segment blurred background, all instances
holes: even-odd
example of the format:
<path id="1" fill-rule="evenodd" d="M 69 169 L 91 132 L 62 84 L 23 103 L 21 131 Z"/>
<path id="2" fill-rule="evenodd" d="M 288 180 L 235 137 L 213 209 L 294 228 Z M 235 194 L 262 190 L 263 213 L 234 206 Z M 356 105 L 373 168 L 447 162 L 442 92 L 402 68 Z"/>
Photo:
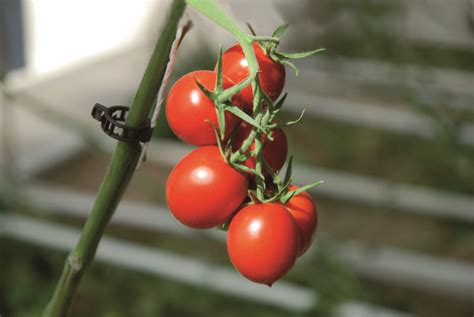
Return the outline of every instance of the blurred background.
<path id="1" fill-rule="evenodd" d="M 102 241 L 95 261 L 85 276 L 72 309 L 72 316 L 325 316 L 343 317 L 472 316 L 474 307 L 474 0 L 369 0 L 225 1 L 217 2 L 244 27 L 248 21 L 259 34 L 267 35 L 284 22 L 291 24 L 280 45 L 284 52 L 326 47 L 325 53 L 298 62 L 300 76 L 287 69 L 285 118 L 295 118 L 302 109 L 308 109 L 303 123 L 285 130 L 296 164 L 294 172 L 299 185 L 322 179 L 327 183 L 310 191 L 317 204 L 320 220 L 315 244 L 286 277 L 271 288 L 250 283 L 233 270 L 225 248 L 225 235 L 214 230 L 196 231 L 181 226 L 167 212 L 163 186 L 172 167 L 191 148 L 174 138 L 162 115 L 145 164 L 137 172 Z M 61 271 L 66 252 L 74 246 L 79 231 L 89 211 L 115 144 L 101 132 L 98 123 L 89 116 L 94 103 L 130 105 L 171 1 L 150 0 L 65 0 L 0 0 L 0 316 L 38 316 L 50 296 Z M 213 69 L 220 44 L 228 48 L 234 41 L 232 36 L 188 8 L 185 17 L 195 23 L 179 50 L 172 82 L 193 69 Z"/>

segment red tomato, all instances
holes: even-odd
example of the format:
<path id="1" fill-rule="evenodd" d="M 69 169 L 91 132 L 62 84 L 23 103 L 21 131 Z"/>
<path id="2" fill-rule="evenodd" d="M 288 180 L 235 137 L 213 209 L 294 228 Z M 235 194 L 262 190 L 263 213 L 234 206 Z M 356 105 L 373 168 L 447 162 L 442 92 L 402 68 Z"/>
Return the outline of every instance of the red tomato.
<path id="1" fill-rule="evenodd" d="M 285 206 L 293 217 L 297 225 L 299 231 L 300 237 L 300 245 L 299 256 L 303 255 L 308 249 L 313 241 L 318 221 L 317 210 L 310 195 L 305 192 L 304 192 L 292 197 L 285 205 Z M 289 190 L 294 190 L 299 188 L 293 185 L 289 187 Z"/>
<path id="2" fill-rule="evenodd" d="M 213 91 L 215 87 L 216 75 L 214 72 L 201 70 L 186 74 L 175 83 L 168 94 L 166 108 L 166 113 L 168 122 L 172 130 L 179 138 L 188 143 L 199 146 L 209 145 L 213 145 L 217 144 L 215 133 L 212 126 L 209 121 L 218 127 L 217 115 L 214 103 L 201 90 L 194 81 L 196 80 L 209 90 Z M 226 130 L 225 128 L 225 138 L 227 139 L 234 128 L 240 122 L 239 118 L 225 111 Z M 229 80 L 224 78 L 223 83 L 224 89 L 232 85 Z"/>
<path id="3" fill-rule="evenodd" d="M 224 223 L 242 203 L 247 195 L 248 183 L 247 177 L 233 168 L 224 161 L 217 146 L 206 146 L 194 150 L 187 155 L 177 164 L 169 175 L 166 187 L 166 198 L 170 210 L 177 220 L 188 226 L 195 228 L 210 228 Z"/>
<path id="4" fill-rule="evenodd" d="M 231 221 L 228 231 L 227 242 L 227 247 L 230 258 L 234 266 L 242 275 L 248 279 L 258 283 L 266 284 L 270 286 L 277 280 L 284 276 L 293 266 L 298 253 L 299 245 L 299 238 L 297 228 L 293 218 L 288 211 L 283 205 L 275 203 L 263 203 L 259 204 L 249 205 L 240 210 Z"/>
<path id="5" fill-rule="evenodd" d="M 282 129 L 276 129 L 272 131 L 273 141 L 268 140 L 264 137 L 262 138 L 264 143 L 263 154 L 264 159 L 265 159 L 276 173 L 284 166 L 288 151 L 288 144 L 286 136 Z M 235 132 L 232 147 L 233 152 L 238 150 L 251 132 L 253 126 L 243 121 L 237 128 Z M 245 161 L 244 165 L 251 168 L 255 168 L 256 161 L 256 157 L 252 156 Z M 254 150 L 254 145 L 253 143 L 249 151 Z M 264 175 L 268 175 L 265 170 L 264 171 Z"/>
<path id="6" fill-rule="evenodd" d="M 258 79 L 263 90 L 272 100 L 276 100 L 282 92 L 285 81 L 285 69 L 283 65 L 273 60 L 268 56 L 265 53 L 259 44 L 254 43 L 254 49 L 259 66 Z M 222 60 L 223 74 L 229 78 L 235 84 L 245 79 L 248 75 L 248 63 L 240 44 L 236 44 L 223 53 Z M 250 85 L 241 91 L 240 96 L 242 104 L 245 110 L 252 111 L 253 106 L 253 95 L 252 86 Z"/>

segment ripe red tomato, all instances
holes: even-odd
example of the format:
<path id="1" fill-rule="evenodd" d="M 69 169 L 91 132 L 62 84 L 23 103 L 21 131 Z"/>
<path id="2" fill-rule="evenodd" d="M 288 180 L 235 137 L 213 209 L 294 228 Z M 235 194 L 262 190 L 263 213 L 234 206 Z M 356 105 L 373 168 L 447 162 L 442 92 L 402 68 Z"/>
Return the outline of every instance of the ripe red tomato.
<path id="1" fill-rule="evenodd" d="M 194 150 L 187 155 L 177 164 L 169 175 L 166 187 L 166 198 L 170 210 L 177 220 L 188 226 L 195 228 L 210 228 L 224 223 L 242 203 L 247 195 L 248 183 L 247 177 L 236 170 L 226 163 L 222 157 L 217 146 L 206 146 Z"/>
<path id="2" fill-rule="evenodd" d="M 299 238 L 297 229 L 294 219 L 283 205 L 276 203 L 263 203 L 259 204 L 249 205 L 240 210 L 231 221 L 228 231 L 227 242 L 227 247 L 230 258 L 234 266 L 242 275 L 248 279 L 258 283 L 266 284 L 270 286 L 277 280 L 284 276 L 293 266 L 297 256 L 299 247 Z"/>
<path id="3" fill-rule="evenodd" d="M 297 195 L 292 197 L 285 205 L 285 206 L 293 217 L 297 225 L 299 231 L 300 239 L 300 245 L 299 256 L 303 255 L 308 249 L 313 241 L 318 221 L 317 210 L 310 195 L 306 192 L 302 192 Z M 289 190 L 294 190 L 299 188 L 293 185 L 289 187 Z"/>
<path id="4" fill-rule="evenodd" d="M 212 126 L 209 121 L 218 127 L 217 115 L 214 103 L 201 90 L 195 82 L 196 80 L 209 90 L 214 91 L 216 80 L 216 74 L 211 71 L 200 70 L 189 73 L 180 78 L 172 87 L 167 97 L 166 112 L 168 122 L 172 130 L 179 138 L 188 143 L 199 146 L 209 145 L 213 145 L 217 144 L 215 133 Z M 226 111 L 225 115 L 226 126 L 225 133 L 226 140 L 234 128 L 240 122 L 239 118 Z M 232 85 L 228 79 L 224 78 L 223 83 L 224 88 L 228 88 Z"/>
<path id="5" fill-rule="evenodd" d="M 264 159 L 265 159 L 276 173 L 284 166 L 288 151 L 288 144 L 286 136 L 282 129 L 276 129 L 272 131 L 273 141 L 268 140 L 264 137 L 262 138 L 264 143 L 263 154 Z M 242 122 L 237 128 L 235 132 L 232 146 L 232 150 L 235 152 L 239 149 L 250 133 L 252 129 L 251 125 L 245 122 Z M 245 161 L 244 165 L 250 168 L 255 168 L 256 162 L 256 157 L 252 156 Z M 249 151 L 254 150 L 254 145 L 253 143 Z M 268 174 L 264 169 L 264 175 L 268 175 Z"/>
<path id="6" fill-rule="evenodd" d="M 285 81 L 285 69 L 283 65 L 273 60 L 267 55 L 259 44 L 254 43 L 254 49 L 259 66 L 258 79 L 263 90 L 272 100 L 276 100 L 282 92 Z M 222 59 L 223 74 L 229 78 L 235 84 L 245 79 L 248 75 L 248 63 L 240 44 L 236 44 L 224 52 Z M 252 111 L 253 107 L 253 95 L 252 86 L 250 85 L 241 91 L 240 98 L 243 106 L 246 111 Z"/>

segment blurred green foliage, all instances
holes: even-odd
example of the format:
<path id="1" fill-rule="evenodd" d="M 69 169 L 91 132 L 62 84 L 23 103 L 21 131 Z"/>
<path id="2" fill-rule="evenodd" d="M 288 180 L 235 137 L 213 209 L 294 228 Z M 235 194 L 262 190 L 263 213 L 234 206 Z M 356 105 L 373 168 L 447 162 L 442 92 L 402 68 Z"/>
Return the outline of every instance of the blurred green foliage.
<path id="1" fill-rule="evenodd" d="M 312 41 L 307 40 L 289 39 L 296 45 L 308 45 L 308 43 L 322 43 L 327 50 L 327 54 L 387 61 L 398 63 L 405 63 L 452 68 L 457 68 L 463 70 L 474 70 L 474 60 L 472 50 L 453 47 L 446 45 L 436 45 L 421 41 L 415 41 L 395 36 L 392 31 L 393 21 L 403 15 L 404 10 L 410 10 L 409 3 L 396 0 L 381 1 L 375 0 L 362 0 L 358 1 L 344 0 L 305 0 L 299 9 L 298 21 L 309 21 L 315 26 L 321 26 L 324 30 Z M 291 18 L 292 10 L 280 10 L 284 17 L 287 15 Z M 301 28 L 307 28 L 309 24 L 303 24 Z"/>
<path id="2" fill-rule="evenodd" d="M 130 271 L 109 264 L 105 265 L 99 262 L 95 262 L 81 285 L 80 291 L 74 303 L 71 316 L 233 316 L 288 316 L 288 312 L 251 301 L 228 296 L 198 287 L 175 282 L 149 275 Z M 15 241 L 4 239 L 0 241 L 1 258 L 0 267 L 2 274 L 0 281 L 0 314 L 7 316 L 34 316 L 39 315 L 54 285 L 55 280 L 64 260 L 64 254 Z M 315 289 L 319 295 L 320 305 L 313 310 L 303 314 L 292 314 L 292 316 L 325 316 L 336 304 L 353 297 L 356 293 L 355 279 L 340 265 L 321 254 L 316 258 L 306 259 L 302 267 L 290 275 L 289 280 Z M 160 240 L 160 244 L 175 244 L 179 239 L 169 240 Z M 200 257 L 209 253 L 202 248 Z M 187 250 L 194 250 L 188 243 Z"/>
<path id="3" fill-rule="evenodd" d="M 394 181 L 400 181 L 452 191 L 474 194 L 474 147 L 466 145 L 459 145 L 453 142 L 451 138 L 439 136 L 431 140 L 423 140 L 410 136 L 385 132 L 379 130 L 337 122 L 333 122 L 315 118 L 307 117 L 299 127 L 291 127 L 287 129 L 290 147 L 298 161 L 362 174 L 378 176 Z M 308 137 L 312 137 L 312 147 L 305 146 Z"/>

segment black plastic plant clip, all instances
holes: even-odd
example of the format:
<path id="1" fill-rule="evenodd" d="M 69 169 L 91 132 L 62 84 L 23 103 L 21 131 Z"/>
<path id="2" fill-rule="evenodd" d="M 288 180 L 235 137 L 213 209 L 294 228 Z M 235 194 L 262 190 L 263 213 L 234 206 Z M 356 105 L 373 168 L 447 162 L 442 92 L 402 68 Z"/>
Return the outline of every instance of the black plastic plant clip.
<path id="1" fill-rule="evenodd" d="M 148 120 L 146 124 L 140 127 L 131 127 L 124 124 L 129 108 L 125 106 L 115 106 L 107 107 L 98 103 L 96 103 L 93 108 L 91 114 L 93 118 L 101 122 L 101 128 L 106 134 L 113 138 L 121 141 L 134 143 L 139 142 L 147 142 L 151 139 L 152 133 L 152 129 Z"/>

